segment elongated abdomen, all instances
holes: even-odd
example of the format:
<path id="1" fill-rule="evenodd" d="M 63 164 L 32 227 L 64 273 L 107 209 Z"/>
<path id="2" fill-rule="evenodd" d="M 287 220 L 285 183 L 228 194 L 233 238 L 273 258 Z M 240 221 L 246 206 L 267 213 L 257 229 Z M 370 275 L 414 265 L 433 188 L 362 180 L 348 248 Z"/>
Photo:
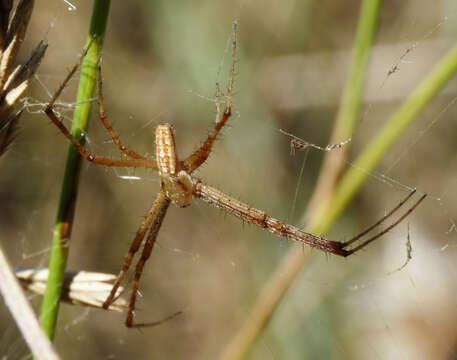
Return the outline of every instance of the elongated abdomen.
<path id="1" fill-rule="evenodd" d="M 173 129 L 171 125 L 167 124 L 157 126 L 156 131 L 156 157 L 160 175 L 162 188 L 169 200 L 178 207 L 183 207 L 187 206 L 191 203 L 193 196 L 193 183 L 190 175 L 185 171 L 180 169 L 178 157 L 175 143 Z"/>

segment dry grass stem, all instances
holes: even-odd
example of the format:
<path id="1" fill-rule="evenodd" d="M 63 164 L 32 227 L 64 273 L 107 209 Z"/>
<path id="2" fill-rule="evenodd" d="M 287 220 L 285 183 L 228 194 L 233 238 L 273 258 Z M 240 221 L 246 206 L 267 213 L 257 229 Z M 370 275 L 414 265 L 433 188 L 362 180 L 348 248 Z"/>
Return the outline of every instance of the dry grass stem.
<path id="1" fill-rule="evenodd" d="M 38 359 L 57 360 L 59 358 L 48 338 L 44 334 L 40 326 L 37 318 L 21 287 L 18 282 L 8 260 L 0 246 L 0 291 L 3 296 L 3 300 L 14 319 L 31 351 Z"/>

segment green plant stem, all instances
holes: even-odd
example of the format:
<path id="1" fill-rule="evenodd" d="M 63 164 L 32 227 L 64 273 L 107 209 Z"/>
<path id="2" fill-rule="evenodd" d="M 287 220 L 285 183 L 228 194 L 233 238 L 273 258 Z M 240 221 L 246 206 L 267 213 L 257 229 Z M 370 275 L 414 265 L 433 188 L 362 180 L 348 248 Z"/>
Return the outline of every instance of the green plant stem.
<path id="1" fill-rule="evenodd" d="M 64 276 L 69 250 L 69 242 L 73 220 L 82 158 L 74 146 L 69 144 L 66 167 L 63 181 L 57 218 L 53 233 L 52 245 L 49 266 L 49 276 L 45 294 L 42 303 L 40 321 L 43 328 L 50 339 L 54 339 L 55 335 L 57 319 Z M 86 46 L 91 45 L 82 65 L 81 74 L 76 101 L 77 105 L 74 111 L 72 133 L 76 139 L 84 141 L 84 134 L 88 128 L 92 105 L 89 99 L 93 98 L 97 80 L 98 62 L 101 54 L 110 4 L 110 0 L 95 0 L 94 3 L 89 35 Z"/>
<path id="2" fill-rule="evenodd" d="M 366 76 L 372 48 L 377 31 L 379 14 L 382 0 L 365 0 L 361 6 L 359 20 L 354 45 L 354 54 L 351 66 L 341 99 L 339 108 L 331 138 L 329 143 L 338 143 L 351 138 L 359 122 L 359 116 Z M 349 146 L 345 146 L 339 151 L 328 152 L 325 157 L 319 176 L 316 188 L 310 201 L 301 223 L 312 224 L 322 216 L 338 181 L 345 166 Z"/>
<path id="3" fill-rule="evenodd" d="M 361 6 L 359 20 L 354 45 L 354 55 L 349 75 L 347 79 L 337 117 L 335 126 L 339 135 L 343 141 L 351 137 L 359 121 L 359 117 L 360 107 L 364 90 L 366 76 L 373 44 L 378 28 L 379 11 L 381 6 L 382 0 L 364 0 Z"/>

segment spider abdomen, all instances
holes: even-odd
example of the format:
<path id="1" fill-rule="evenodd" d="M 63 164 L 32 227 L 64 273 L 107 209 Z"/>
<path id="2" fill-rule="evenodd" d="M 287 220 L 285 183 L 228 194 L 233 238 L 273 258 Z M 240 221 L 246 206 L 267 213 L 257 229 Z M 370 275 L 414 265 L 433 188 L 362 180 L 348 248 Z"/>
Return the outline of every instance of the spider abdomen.
<path id="1" fill-rule="evenodd" d="M 155 132 L 156 152 L 156 159 L 160 175 L 169 176 L 174 176 L 178 173 L 179 169 L 179 164 L 178 159 L 172 126 L 169 124 L 165 124 L 161 125 L 158 125 Z"/>

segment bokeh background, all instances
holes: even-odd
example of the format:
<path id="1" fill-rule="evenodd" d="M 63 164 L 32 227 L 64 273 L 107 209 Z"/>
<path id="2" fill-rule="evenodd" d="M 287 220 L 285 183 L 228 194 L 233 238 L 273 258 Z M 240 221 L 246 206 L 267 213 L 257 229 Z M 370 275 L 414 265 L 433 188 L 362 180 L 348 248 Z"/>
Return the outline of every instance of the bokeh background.
<path id="1" fill-rule="evenodd" d="M 277 130 L 283 129 L 318 145 L 327 144 L 350 62 L 360 1 L 301 0 L 268 1 L 144 1 L 112 2 L 103 58 L 104 87 L 107 115 L 125 143 L 140 153 L 154 155 L 153 131 L 157 123 L 173 123 L 180 154 L 187 155 L 202 143 L 213 123 L 215 114 L 214 98 L 216 82 L 226 84 L 229 76 L 231 24 L 235 18 L 239 20 L 239 52 L 235 82 L 234 115 L 209 161 L 197 172 L 206 182 L 283 220 L 298 225 L 311 195 L 324 153 L 316 150 L 290 155 L 288 139 Z M 402 271 L 395 271 L 406 261 L 407 222 L 353 258 L 341 259 L 317 251 L 281 304 L 268 327 L 248 357 L 253 359 L 457 359 L 457 306 L 456 226 L 457 212 L 456 107 L 447 105 L 457 97 L 456 81 L 452 82 L 423 112 L 395 146 L 330 233 L 331 239 L 348 239 L 391 209 L 413 187 L 432 196 L 408 218 L 413 249 L 412 259 Z M 188 209 L 171 208 L 140 283 L 142 296 L 137 303 L 137 320 L 155 320 L 182 309 L 184 314 L 158 327 L 140 330 L 124 328 L 124 315 L 68 305 L 62 305 L 56 346 L 64 359 L 216 359 L 240 327 L 277 265 L 295 244 L 243 223 L 196 200 Z M 15 265 L 46 266 L 67 148 L 66 141 L 39 109 L 79 57 L 87 36 L 92 2 L 74 0 L 75 10 L 62 0 L 37 1 L 23 49 L 24 57 L 43 37 L 50 45 L 27 101 L 29 111 L 22 116 L 20 136 L 0 162 L 0 242 Z M 457 30 L 457 6 L 455 1 L 403 0 L 383 3 L 379 31 L 370 67 L 361 124 L 351 142 L 350 159 L 354 159 L 396 108 L 454 43 Z M 106 168 L 84 164 L 73 232 L 69 268 L 117 273 L 136 229 L 158 190 L 157 175 L 151 171 Z M 28 350 L 5 307 L 0 310 L 0 353 L 3 359 L 27 358 Z M 87 146 L 96 154 L 120 156 L 94 114 Z M 69 104 L 60 111 L 70 119 L 77 80 L 75 76 L 61 99 Z M 120 178 L 126 174 L 144 177 L 144 181 L 131 181 Z M 388 76 L 389 71 L 396 63 L 400 69 Z M 38 309 L 40 299 L 31 297 Z"/>

